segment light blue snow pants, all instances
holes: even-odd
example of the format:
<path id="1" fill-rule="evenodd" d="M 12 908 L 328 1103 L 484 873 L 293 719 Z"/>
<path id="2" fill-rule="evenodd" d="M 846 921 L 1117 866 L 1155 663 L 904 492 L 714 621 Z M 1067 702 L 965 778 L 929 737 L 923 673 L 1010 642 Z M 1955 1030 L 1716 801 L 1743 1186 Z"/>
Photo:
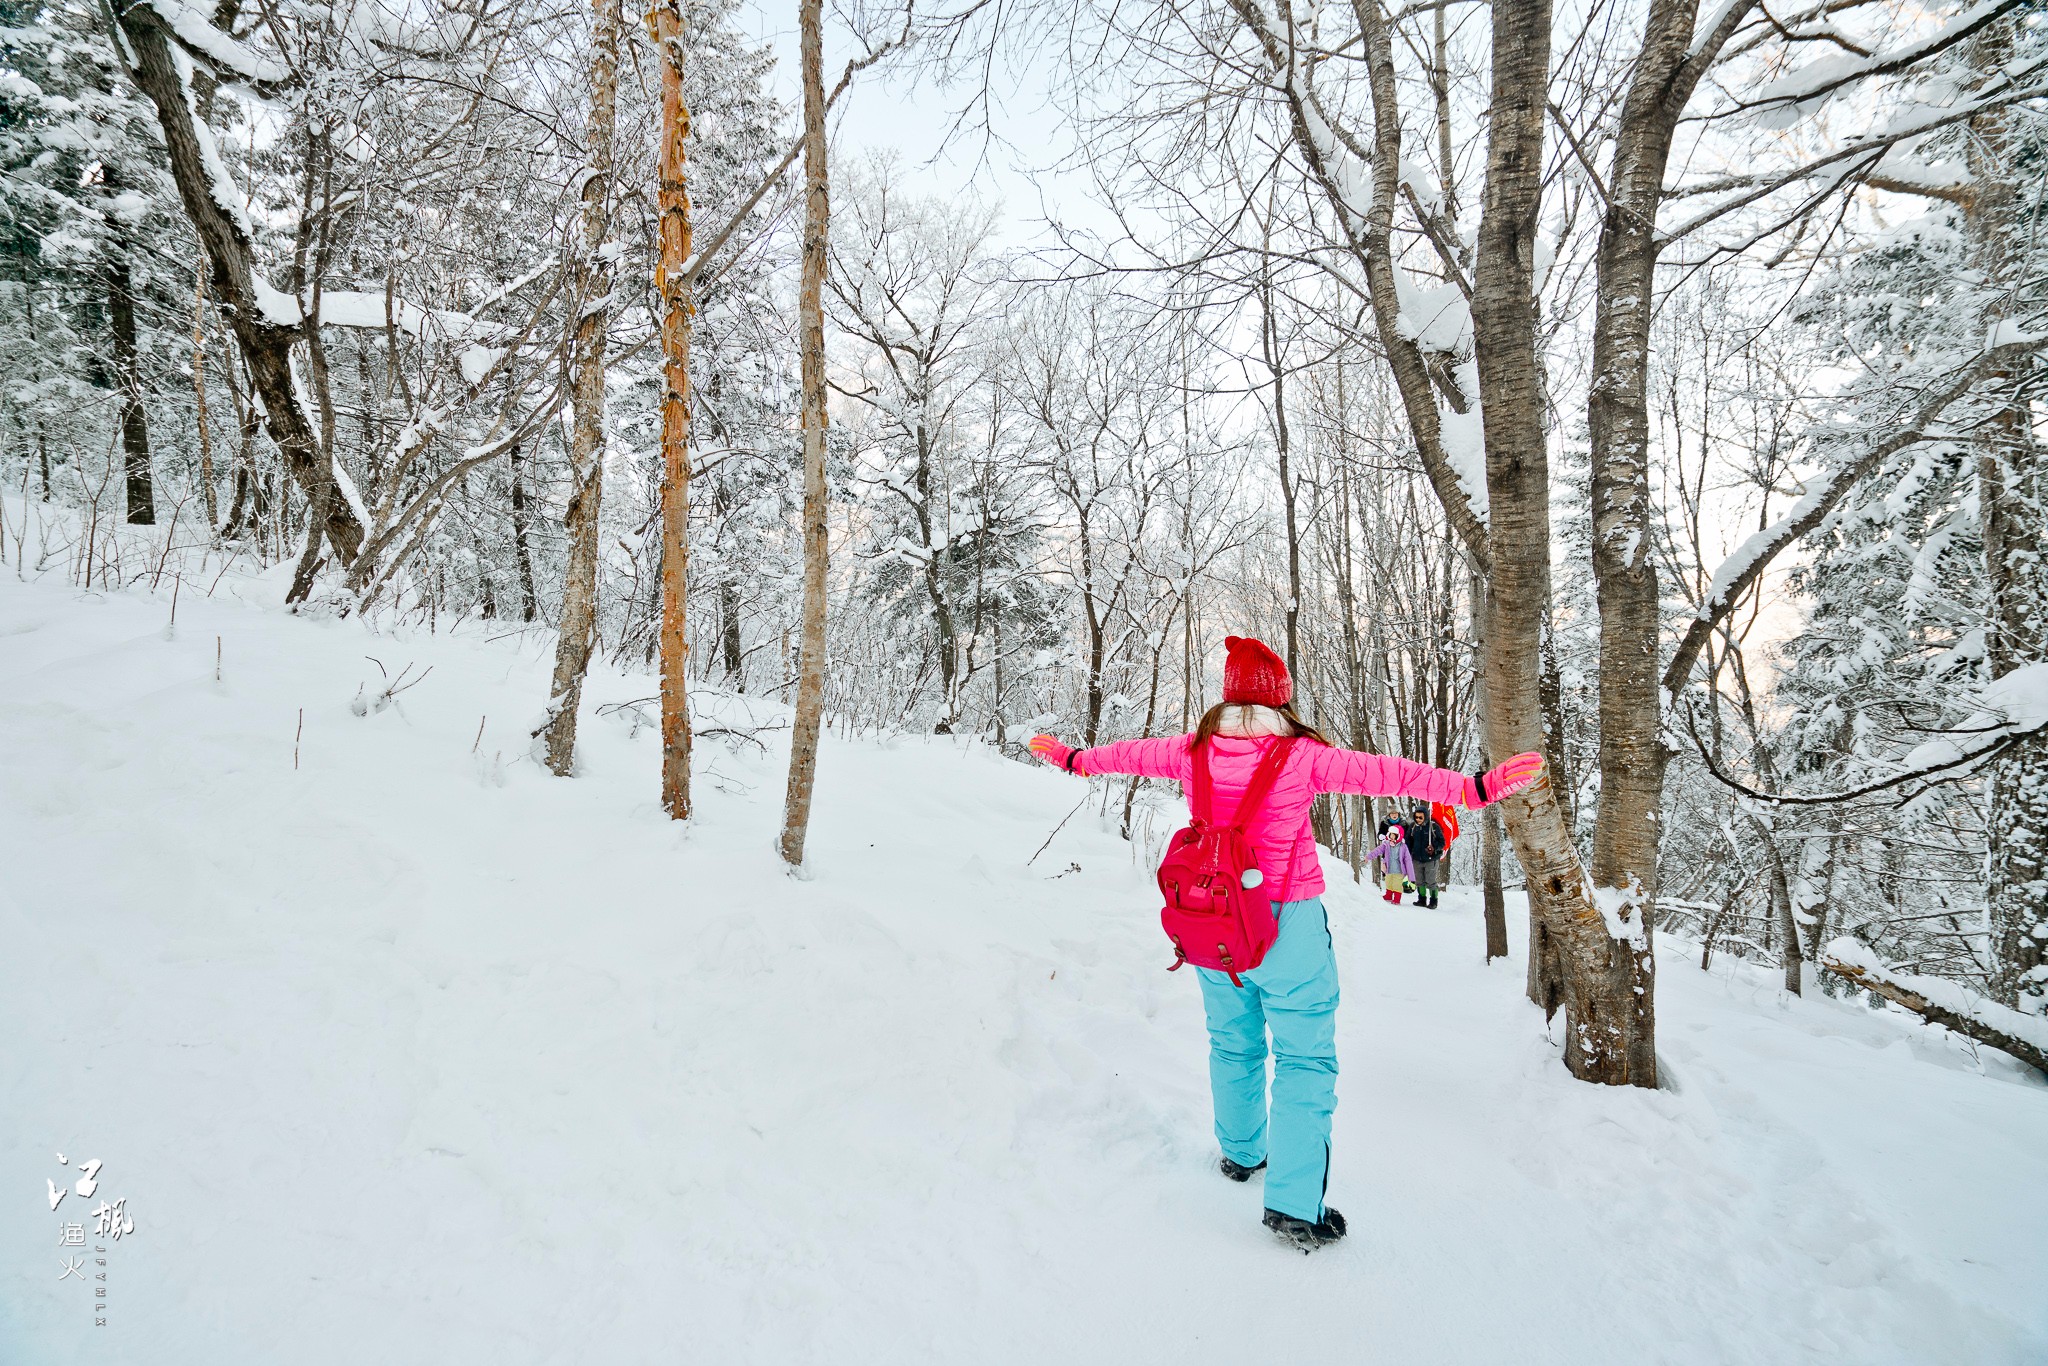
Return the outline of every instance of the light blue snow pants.
<path id="1" fill-rule="evenodd" d="M 1227 973 L 1198 968 L 1211 1043 L 1210 1066 L 1217 1138 L 1225 1156 L 1247 1167 L 1267 1159 L 1264 1206 L 1291 1216 L 1319 1222 L 1323 1215 L 1337 1070 L 1333 1021 L 1339 1000 L 1338 980 L 1325 909 L 1319 898 L 1284 903 L 1277 908 L 1279 936 L 1258 968 L 1240 975 L 1243 987 L 1233 986 Z M 1270 1029 L 1273 1063 L 1269 1128 L 1266 1065 Z"/>

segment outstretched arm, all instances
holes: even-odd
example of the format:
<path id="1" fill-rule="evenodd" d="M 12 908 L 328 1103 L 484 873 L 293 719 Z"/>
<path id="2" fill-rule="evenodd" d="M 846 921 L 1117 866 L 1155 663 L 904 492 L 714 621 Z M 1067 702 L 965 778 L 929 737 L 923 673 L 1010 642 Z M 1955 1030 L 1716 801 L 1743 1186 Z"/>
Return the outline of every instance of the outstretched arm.
<path id="1" fill-rule="evenodd" d="M 1479 809 L 1527 786 L 1540 774 L 1543 759 L 1535 753 L 1519 755 L 1482 775 L 1467 775 L 1405 759 L 1331 747 L 1311 751 L 1309 775 L 1316 790 L 1370 796 L 1401 796 Z"/>
<path id="2" fill-rule="evenodd" d="M 1191 775 L 1186 736 L 1126 740 L 1083 750 L 1071 750 L 1051 736 L 1036 736 L 1029 747 L 1045 762 L 1084 776 L 1115 773 L 1167 779 L 1187 779 Z"/>
<path id="3" fill-rule="evenodd" d="M 1188 735 L 1123 740 L 1081 751 L 1078 762 L 1090 773 L 1118 773 L 1161 779 L 1188 780 L 1192 773 Z"/>

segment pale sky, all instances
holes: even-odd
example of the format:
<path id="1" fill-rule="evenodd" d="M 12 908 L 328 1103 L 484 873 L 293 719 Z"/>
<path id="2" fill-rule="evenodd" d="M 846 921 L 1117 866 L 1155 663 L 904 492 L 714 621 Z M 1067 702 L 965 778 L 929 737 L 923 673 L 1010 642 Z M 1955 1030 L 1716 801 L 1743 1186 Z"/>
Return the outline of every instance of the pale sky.
<path id="1" fill-rule="evenodd" d="M 1032 176 L 1030 163 L 1049 164 L 1066 141 L 1052 142 L 1057 118 L 1035 112 L 1044 97 L 1035 83 L 1012 95 L 994 117 L 996 135 L 1017 145 L 1015 149 L 971 135 L 949 150 L 945 133 L 965 95 L 939 91 L 897 74 L 877 70 L 862 74 L 836 107 L 830 131 L 836 157 L 846 161 L 871 151 L 892 150 L 901 156 L 901 182 L 921 193 L 947 197 L 970 191 L 1003 208 L 1002 240 L 1011 246 L 1036 240 L 1042 232 L 1043 202 L 1064 219 L 1108 231 L 1113 225 L 1071 177 Z M 779 60 L 770 88 L 793 110 L 800 108 L 796 0 L 746 0 L 735 16 L 744 31 L 771 45 Z M 826 88 L 835 84 L 853 50 L 842 27 L 827 12 L 824 35 Z"/>

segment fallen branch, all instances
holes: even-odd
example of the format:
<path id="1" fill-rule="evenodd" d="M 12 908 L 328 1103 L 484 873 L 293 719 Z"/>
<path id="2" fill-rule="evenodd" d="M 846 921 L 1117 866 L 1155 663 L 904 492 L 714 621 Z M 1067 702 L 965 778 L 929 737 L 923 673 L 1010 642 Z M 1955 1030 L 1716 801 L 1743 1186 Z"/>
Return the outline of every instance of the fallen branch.
<path id="1" fill-rule="evenodd" d="M 789 729 L 788 726 L 770 726 L 759 727 L 757 731 L 752 731 L 729 727 L 712 727 L 695 730 L 694 735 L 700 738 L 721 735 L 731 737 L 735 740 L 756 744 L 765 754 L 769 751 L 766 745 L 759 737 L 758 731 L 769 731 Z"/>
<path id="2" fill-rule="evenodd" d="M 2044 1073 L 2048 1073 L 2048 1019 L 2029 1015 L 1983 998 L 1952 981 L 1890 971 L 1867 946 L 1854 939 L 1838 938 L 1827 945 L 1821 956 L 1822 968 L 1976 1042 L 2001 1050 Z"/>

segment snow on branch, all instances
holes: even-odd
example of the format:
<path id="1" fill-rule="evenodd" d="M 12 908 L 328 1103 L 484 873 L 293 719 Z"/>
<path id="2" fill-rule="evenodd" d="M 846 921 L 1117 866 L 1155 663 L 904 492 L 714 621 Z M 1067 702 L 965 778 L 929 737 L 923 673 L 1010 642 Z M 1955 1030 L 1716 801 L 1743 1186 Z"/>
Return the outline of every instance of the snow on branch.
<path id="1" fill-rule="evenodd" d="M 1440 411 L 1440 443 L 1444 457 L 1473 515 L 1484 528 L 1490 518 L 1490 495 L 1486 480 L 1483 422 L 1482 411 L 1474 404 L 1467 412 Z M 1476 379 L 1470 391 L 1477 391 Z"/>
<path id="2" fill-rule="evenodd" d="M 1391 262 L 1400 307 L 1396 327 L 1398 333 L 1424 351 L 1455 355 L 1470 352 L 1474 332 L 1467 291 L 1456 281 L 1429 288 L 1417 285 L 1398 262 Z"/>
<path id="3" fill-rule="evenodd" d="M 1694 39 L 1687 52 L 1687 61 L 1710 58 L 1718 54 L 1734 27 L 1733 21 L 1739 19 L 1749 6 L 1750 0 L 1721 0 L 1714 12 L 1696 26 Z"/>
<path id="4" fill-rule="evenodd" d="M 1821 965 L 1830 972 L 1973 1040 L 1998 1049 L 2043 1072 L 2048 1074 L 2048 1018 L 2027 1014 L 1992 1001 L 1953 981 L 1897 971 L 1885 965 L 1867 945 L 1845 936 L 1832 941 L 1822 950 Z"/>
<path id="5" fill-rule="evenodd" d="M 1817 61 L 1764 87 L 1758 99 L 1743 106 L 1757 110 L 1765 127 L 1785 128 L 1830 96 L 1871 77 L 1894 74 L 1969 37 L 2010 12 L 2021 8 L 2025 0 L 1981 0 L 1923 37 L 1864 57 L 1842 54 Z"/>
<path id="6" fill-rule="evenodd" d="M 1955 161 L 1929 162 L 1919 155 L 1919 138 L 1894 144 L 1865 176 L 1865 181 L 1877 188 L 1899 193 L 1908 193 L 1949 200 L 1958 199 L 1972 180 L 1966 167 Z"/>
<path id="7" fill-rule="evenodd" d="M 466 340 L 498 329 L 457 310 L 426 309 L 405 300 L 367 291 L 323 290 L 320 299 L 320 325 L 382 331 L 389 325 L 408 336 L 425 340 L 447 339 Z M 301 301 L 281 291 L 265 288 L 262 306 L 269 321 L 281 326 L 302 326 L 305 310 Z"/>
<path id="8" fill-rule="evenodd" d="M 1922 188 L 1890 173 L 1885 164 L 1891 148 L 1923 139 L 1934 132 L 1976 119 L 1988 111 L 2048 96 L 2048 84 L 2028 83 L 2045 63 L 2029 63 L 2020 71 L 2003 73 L 1993 92 L 1958 107 L 1945 109 L 1914 105 L 1884 126 L 1848 139 L 1829 152 L 1783 170 L 1764 174 L 1721 177 L 1706 182 L 1667 187 L 1666 198 L 1676 199 L 1718 194 L 1729 195 L 1667 230 L 1660 230 L 1660 240 L 1670 244 L 1688 237 L 1717 220 L 1803 182 L 1821 180 L 1821 186 L 1792 211 L 1786 221 L 1797 220 L 1842 185 L 1869 181 L 1881 187 L 1948 198 L 1955 193 L 1950 187 Z M 1722 254 L 1740 253 L 1782 227 L 1783 223 L 1754 233 L 1748 240 L 1715 248 Z"/>
<path id="9" fill-rule="evenodd" d="M 493 323 L 478 318 L 474 312 L 426 308 L 388 293 L 323 289 L 320 298 L 321 325 L 376 331 L 390 330 L 429 344 L 447 343 L 463 346 L 454 359 L 465 381 L 473 386 L 496 369 L 506 352 L 505 339 L 522 330 L 518 325 Z M 251 280 L 257 306 L 267 322 L 278 327 L 302 327 L 305 313 L 303 301 L 272 287 L 257 274 Z M 551 261 L 493 290 L 475 310 L 480 313 L 546 276 L 558 263 Z"/>
<path id="10" fill-rule="evenodd" d="M 254 229 L 244 206 L 243 196 L 222 158 L 210 124 L 200 115 L 194 85 L 194 66 L 183 46 L 166 45 L 172 68 L 190 125 L 190 130 L 211 200 L 246 242 L 254 243 Z"/>
<path id="11" fill-rule="evenodd" d="M 2001 747 L 2048 728 L 2048 662 L 2024 665 L 1989 682 L 1977 699 L 1978 711 L 1957 727 L 1957 733 L 1990 738 L 1988 742 Z M 1919 744 L 1904 757 L 1903 763 L 1915 768 L 1945 767 L 1973 761 L 1982 756 L 1982 746 L 1971 747 L 1947 736 Z"/>
<path id="12" fill-rule="evenodd" d="M 1486 489 L 1475 380 L 1468 384 L 1455 360 L 1469 355 L 1472 336 L 1468 283 L 1458 262 L 1449 226 L 1441 218 L 1441 191 L 1422 169 L 1383 145 L 1377 154 L 1329 114 L 1311 83 L 1291 25 L 1284 28 L 1261 0 L 1229 0 L 1232 10 L 1259 47 L 1270 75 L 1264 79 L 1286 100 L 1294 142 L 1335 213 L 1346 244 L 1373 283 L 1374 310 L 1408 408 L 1424 469 L 1470 559 L 1483 568 L 1488 562 Z M 1392 195 L 1405 191 L 1442 262 L 1448 284 L 1424 290 L 1407 277 L 1385 241 Z M 1425 396 L 1434 380 L 1454 382 L 1461 393 L 1444 409 Z M 1370 49 L 1374 39 L 1365 29 L 1373 10 L 1360 11 L 1361 34 Z M 1434 354 L 1446 363 L 1434 368 L 1426 357 Z M 1393 117 L 1375 104 L 1376 117 Z"/>
<path id="13" fill-rule="evenodd" d="M 1646 951 L 1648 947 L 1648 927 L 1644 912 L 1644 898 L 1640 885 L 1632 881 L 1628 888 L 1596 887 L 1590 888 L 1590 898 L 1612 940 L 1628 944 L 1638 951 Z"/>
<path id="14" fill-rule="evenodd" d="M 291 75 L 290 68 L 283 62 L 256 52 L 235 37 L 215 27 L 203 13 L 179 0 L 138 0 L 160 16 L 182 45 L 204 57 L 220 72 L 260 84 L 276 84 L 286 81 Z"/>

